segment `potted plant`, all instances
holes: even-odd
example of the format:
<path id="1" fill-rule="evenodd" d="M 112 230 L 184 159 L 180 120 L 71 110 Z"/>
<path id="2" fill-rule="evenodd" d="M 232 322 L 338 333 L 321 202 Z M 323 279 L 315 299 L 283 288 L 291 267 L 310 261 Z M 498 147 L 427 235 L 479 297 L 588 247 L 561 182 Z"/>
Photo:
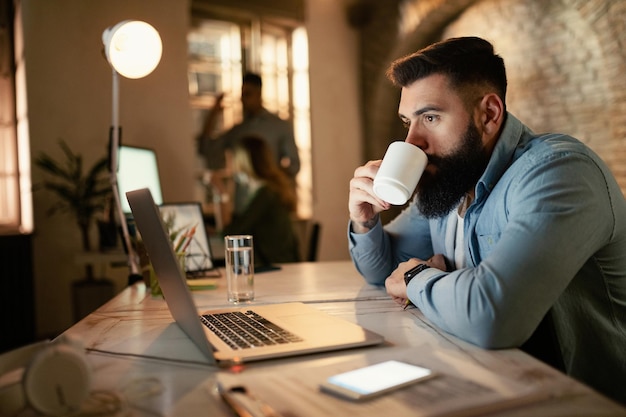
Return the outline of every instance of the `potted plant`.
<path id="1" fill-rule="evenodd" d="M 72 152 L 66 141 L 58 140 L 65 157 L 64 161 L 58 162 L 46 153 L 40 153 L 34 163 L 47 173 L 52 179 L 44 181 L 40 186 L 55 193 L 59 199 L 46 211 L 50 215 L 59 212 L 66 212 L 72 215 L 80 231 L 82 243 L 82 249 L 86 252 L 90 251 L 92 247 L 89 236 L 89 232 L 97 214 L 103 212 L 111 195 L 111 185 L 107 173 L 108 162 L 106 157 L 100 158 L 85 172 L 82 155 Z M 85 266 L 86 281 L 94 281 L 93 265 L 89 264 Z"/>

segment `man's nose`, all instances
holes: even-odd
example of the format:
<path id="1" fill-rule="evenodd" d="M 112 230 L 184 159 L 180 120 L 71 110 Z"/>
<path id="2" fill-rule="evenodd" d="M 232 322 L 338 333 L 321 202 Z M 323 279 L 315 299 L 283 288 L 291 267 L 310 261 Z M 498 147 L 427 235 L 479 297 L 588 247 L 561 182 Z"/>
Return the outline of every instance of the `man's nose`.
<path id="1" fill-rule="evenodd" d="M 425 137 L 419 133 L 416 129 L 409 129 L 405 138 L 405 142 L 410 143 L 420 148 L 424 151 L 426 151 L 428 147 L 428 143 Z"/>

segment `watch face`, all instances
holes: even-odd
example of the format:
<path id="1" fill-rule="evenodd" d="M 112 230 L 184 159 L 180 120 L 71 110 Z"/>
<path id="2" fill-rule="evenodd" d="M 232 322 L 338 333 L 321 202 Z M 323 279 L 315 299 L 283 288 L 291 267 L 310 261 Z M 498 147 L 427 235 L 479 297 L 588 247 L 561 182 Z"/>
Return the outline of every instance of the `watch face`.
<path id="1" fill-rule="evenodd" d="M 426 264 L 419 264 L 407 271 L 404 275 L 405 285 L 406 283 L 407 286 L 411 279 L 426 269 L 427 269 L 431 267 Z"/>

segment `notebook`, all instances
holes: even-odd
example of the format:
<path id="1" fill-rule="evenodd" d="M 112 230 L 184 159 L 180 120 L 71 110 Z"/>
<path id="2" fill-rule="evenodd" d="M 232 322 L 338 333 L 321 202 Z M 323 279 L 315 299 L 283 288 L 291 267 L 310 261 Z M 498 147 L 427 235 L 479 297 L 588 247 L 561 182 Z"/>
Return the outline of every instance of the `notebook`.
<path id="1" fill-rule="evenodd" d="M 158 208 L 155 204 L 149 189 L 145 188 L 126 193 L 138 229 L 159 280 L 165 300 L 172 316 L 178 325 L 211 363 L 225 366 L 253 361 L 380 344 L 384 341 L 383 337 L 351 322 L 327 314 L 303 303 L 290 303 L 255 305 L 254 303 L 202 312 L 198 312 L 182 272 L 179 267 Z M 233 341 L 239 337 L 234 334 L 238 329 L 227 329 L 225 323 L 217 323 L 233 312 L 237 316 L 233 319 L 226 319 L 235 322 L 243 322 L 249 319 L 255 320 L 258 326 L 265 325 L 269 331 L 251 336 L 253 347 L 241 348 Z M 263 337 L 281 336 L 285 341 L 262 346 Z M 218 329 L 224 329 L 229 334 L 226 338 L 218 336 Z"/>
<path id="2" fill-rule="evenodd" d="M 184 231 L 189 231 L 193 230 L 193 234 L 186 245 L 185 256 L 185 268 L 188 278 L 192 279 L 196 278 L 211 277 L 219 276 L 219 270 L 214 267 L 212 254 L 202 212 L 202 208 L 200 202 L 182 202 L 180 203 L 164 203 L 158 206 L 162 217 L 165 223 L 170 225 L 170 230 L 178 233 L 180 238 Z"/>

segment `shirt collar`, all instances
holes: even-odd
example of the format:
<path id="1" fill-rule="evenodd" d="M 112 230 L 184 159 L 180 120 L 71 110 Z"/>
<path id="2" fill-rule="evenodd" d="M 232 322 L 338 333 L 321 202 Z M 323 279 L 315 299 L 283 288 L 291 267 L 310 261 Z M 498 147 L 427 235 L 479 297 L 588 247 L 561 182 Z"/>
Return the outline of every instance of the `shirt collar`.
<path id="1" fill-rule="evenodd" d="M 475 200 L 482 200 L 494 187 L 508 168 L 519 155 L 515 151 L 522 147 L 535 135 L 514 116 L 507 112 L 504 127 L 500 136 L 495 146 L 486 169 L 477 184 L 475 194 Z"/>

